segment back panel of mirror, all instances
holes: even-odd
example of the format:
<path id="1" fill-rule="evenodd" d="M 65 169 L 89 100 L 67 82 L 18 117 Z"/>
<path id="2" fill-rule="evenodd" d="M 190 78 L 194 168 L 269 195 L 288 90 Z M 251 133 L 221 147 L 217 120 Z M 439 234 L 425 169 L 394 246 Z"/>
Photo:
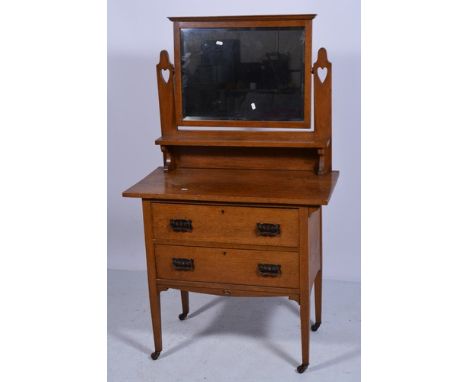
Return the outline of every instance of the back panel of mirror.
<path id="1" fill-rule="evenodd" d="M 305 65 L 305 29 L 302 25 L 292 27 L 206 28 L 180 28 L 180 60 L 182 93 L 182 120 L 187 121 L 304 121 Z"/>

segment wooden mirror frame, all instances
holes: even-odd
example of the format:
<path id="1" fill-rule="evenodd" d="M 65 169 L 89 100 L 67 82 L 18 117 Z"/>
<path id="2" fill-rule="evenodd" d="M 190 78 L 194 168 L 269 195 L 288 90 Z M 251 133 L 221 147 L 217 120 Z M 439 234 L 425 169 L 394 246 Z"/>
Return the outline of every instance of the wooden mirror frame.
<path id="1" fill-rule="evenodd" d="M 243 131 L 227 130 L 189 130 L 179 129 L 176 109 L 182 105 L 177 106 L 176 70 L 166 50 L 160 52 L 160 61 L 156 67 L 161 128 L 162 136 L 154 142 L 160 146 L 163 153 L 165 171 L 170 171 L 179 167 L 194 166 L 194 162 L 186 160 L 194 150 L 221 150 L 217 155 L 226 156 L 230 150 L 231 159 L 240 153 L 252 155 L 252 163 L 257 163 L 259 157 L 277 159 L 282 152 L 284 165 L 291 164 L 289 169 L 313 169 L 317 175 L 328 174 L 332 169 L 332 64 L 328 60 L 326 48 L 319 48 L 316 63 L 305 69 L 311 79 L 313 75 L 313 100 L 314 104 L 313 129 L 282 131 L 266 131 L 247 129 Z M 184 17 L 168 18 L 175 22 L 174 27 L 176 31 L 182 26 L 199 22 L 206 26 L 206 22 L 240 25 L 244 22 L 273 22 L 277 25 L 278 20 L 299 20 L 299 22 L 308 22 L 310 26 L 315 15 L 281 15 L 277 16 L 234 16 L 212 17 Z M 322 80 L 317 73 L 320 68 L 326 69 L 326 77 Z M 195 126 L 206 126 L 208 121 L 189 121 L 195 122 Z M 167 80 L 163 76 L 163 70 L 170 72 Z M 305 97 L 310 100 L 312 96 L 310 85 L 309 92 Z M 224 120 L 217 126 L 223 127 L 227 125 Z M 213 162 L 212 166 L 219 165 Z"/>
<path id="2" fill-rule="evenodd" d="M 178 126 L 228 127 L 275 128 L 290 128 L 311 129 L 311 76 L 310 69 L 311 65 L 312 37 L 312 20 L 315 15 L 284 15 L 282 16 L 242 16 L 220 17 L 170 17 L 169 20 L 173 21 L 174 35 L 174 51 L 175 55 L 174 59 L 175 69 L 175 102 L 176 122 Z M 281 27 L 303 27 L 305 35 L 304 48 L 304 117 L 302 121 L 274 121 L 232 120 L 184 119 L 182 109 L 181 50 L 181 35 L 180 30 L 186 28 L 264 28 L 266 27 L 270 28 Z"/>

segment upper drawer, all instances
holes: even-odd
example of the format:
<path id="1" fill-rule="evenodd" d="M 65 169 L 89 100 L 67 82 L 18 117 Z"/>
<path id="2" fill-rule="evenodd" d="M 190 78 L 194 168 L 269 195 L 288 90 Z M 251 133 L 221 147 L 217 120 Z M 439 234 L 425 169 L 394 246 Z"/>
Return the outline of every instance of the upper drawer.
<path id="1" fill-rule="evenodd" d="M 226 243 L 283 246 L 298 247 L 298 209 L 223 206 L 179 204 L 168 204 L 152 203 L 153 231 L 156 241 L 169 240 L 200 242 Z"/>

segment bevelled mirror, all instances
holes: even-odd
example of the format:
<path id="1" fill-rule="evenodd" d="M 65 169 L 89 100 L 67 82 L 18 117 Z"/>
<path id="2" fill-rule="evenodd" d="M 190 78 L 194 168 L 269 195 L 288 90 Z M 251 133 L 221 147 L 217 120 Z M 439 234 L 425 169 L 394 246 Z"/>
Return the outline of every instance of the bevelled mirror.
<path id="1" fill-rule="evenodd" d="M 310 68 L 310 37 L 310 25 L 305 21 L 297 21 L 288 23 L 276 22 L 248 22 L 242 25 L 216 22 L 194 23 L 185 22 L 175 23 L 176 79 L 176 108 L 178 124 L 182 126 L 209 126 L 276 127 L 310 128 Z"/>

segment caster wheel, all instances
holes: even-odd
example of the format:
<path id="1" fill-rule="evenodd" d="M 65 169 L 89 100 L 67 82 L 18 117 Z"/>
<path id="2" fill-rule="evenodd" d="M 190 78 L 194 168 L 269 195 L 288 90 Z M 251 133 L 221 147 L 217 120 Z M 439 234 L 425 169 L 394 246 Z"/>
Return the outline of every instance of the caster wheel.
<path id="1" fill-rule="evenodd" d="M 297 367 L 297 372 L 301 374 L 308 368 L 309 364 L 302 364 Z"/>
<path id="2" fill-rule="evenodd" d="M 316 332 L 319 328 L 321 324 L 321 322 L 318 322 L 316 323 L 311 326 L 311 330 L 314 332 Z"/>
<path id="3" fill-rule="evenodd" d="M 151 358 L 154 360 L 157 360 L 160 354 L 161 353 L 157 351 L 151 354 Z"/>
<path id="4" fill-rule="evenodd" d="M 187 313 L 182 313 L 178 316 L 180 318 L 178 319 L 182 321 L 185 320 L 187 317 Z"/>

